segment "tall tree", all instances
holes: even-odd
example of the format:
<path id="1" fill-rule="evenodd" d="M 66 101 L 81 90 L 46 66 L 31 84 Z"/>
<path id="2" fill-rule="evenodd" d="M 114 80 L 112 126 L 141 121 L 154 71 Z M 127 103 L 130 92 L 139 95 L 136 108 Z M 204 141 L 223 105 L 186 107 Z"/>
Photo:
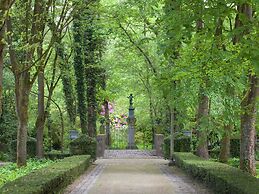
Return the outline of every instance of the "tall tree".
<path id="1" fill-rule="evenodd" d="M 43 9 L 39 9 L 39 5 L 46 4 L 41 1 L 37 0 L 33 3 L 30 1 L 25 1 L 21 2 L 19 1 L 15 4 L 15 8 L 19 10 L 20 15 L 10 16 L 7 21 L 7 30 L 9 34 L 8 38 L 10 61 L 11 59 L 11 69 L 14 75 L 15 79 L 16 110 L 17 114 L 18 121 L 17 140 L 17 165 L 20 166 L 26 165 L 26 161 L 27 149 L 26 145 L 27 139 L 28 115 L 29 97 L 30 92 L 33 84 L 41 68 L 40 67 L 36 68 L 36 72 L 33 73 L 32 68 L 35 67 L 34 56 L 36 49 L 36 45 L 39 46 L 42 42 L 42 30 L 41 26 L 46 22 Z M 25 50 L 18 49 L 14 44 L 15 39 L 23 33 L 23 45 L 18 45 Z M 20 22 L 20 26 L 13 26 L 13 22 Z M 44 55 L 37 59 L 41 61 L 44 59 Z M 24 45 L 31 46 L 25 49 Z M 31 77 L 32 72 L 33 76 Z"/>
<path id="2" fill-rule="evenodd" d="M 69 61 L 65 55 L 64 46 L 61 41 L 58 46 L 57 51 L 59 58 L 60 63 L 59 64 L 61 71 L 61 76 L 63 88 L 63 91 L 65 98 L 66 107 L 69 118 L 70 124 L 71 129 L 74 129 L 76 120 L 76 106 L 75 93 L 73 83 L 72 73 L 72 68 L 70 64 L 69 65 Z"/>
<path id="3" fill-rule="evenodd" d="M 0 3 L 0 118 L 2 115 L 2 107 L 3 101 L 2 103 L 3 85 L 3 74 L 4 60 L 4 56 L 5 38 L 6 24 L 7 12 L 10 8 L 10 0 L 1 0 Z"/>
<path id="4" fill-rule="evenodd" d="M 256 137 L 256 131 L 255 127 L 256 121 L 256 98 L 259 96 L 258 78 L 254 71 L 253 67 L 249 67 L 248 72 L 248 79 L 247 88 L 244 94 L 241 104 L 241 135 L 240 158 L 240 168 L 243 170 L 248 172 L 253 175 L 256 175 L 255 153 Z M 234 38 L 234 44 L 241 42 L 241 44 L 249 40 L 244 40 L 244 35 L 250 34 L 250 29 L 253 22 L 253 10 L 252 5 L 247 0 L 246 2 L 237 6 L 237 12 L 235 27 L 239 32 Z"/>

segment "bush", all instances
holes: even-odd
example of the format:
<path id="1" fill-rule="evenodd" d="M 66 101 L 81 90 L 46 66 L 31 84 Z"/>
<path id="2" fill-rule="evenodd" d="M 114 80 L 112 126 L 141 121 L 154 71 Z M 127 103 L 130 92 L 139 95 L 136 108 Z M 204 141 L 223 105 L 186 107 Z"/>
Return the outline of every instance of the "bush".
<path id="1" fill-rule="evenodd" d="M 32 137 L 28 137 L 27 142 L 27 156 L 28 158 L 32 158 L 36 156 L 36 139 Z M 13 140 L 10 144 L 10 148 L 9 149 L 12 156 L 12 159 L 15 160 L 16 158 L 16 152 L 17 144 L 17 140 Z"/>
<path id="2" fill-rule="evenodd" d="M 174 144 L 174 151 L 177 152 L 190 152 L 191 150 L 191 137 L 187 136 L 181 136 L 177 138 L 176 137 Z"/>
<path id="3" fill-rule="evenodd" d="M 29 159 L 26 166 L 22 167 L 21 168 L 17 167 L 16 163 L 9 163 L 4 166 L 0 168 L 0 187 L 2 187 L 5 183 L 13 181 L 18 178 L 26 175 L 32 172 L 43 167 L 50 165 L 54 161 L 43 159 Z"/>
<path id="4" fill-rule="evenodd" d="M 174 151 L 177 152 L 190 152 L 191 150 L 191 143 L 192 145 L 191 137 L 185 136 L 178 136 L 180 137 L 176 137 L 174 143 Z M 164 158 L 169 159 L 170 155 L 170 136 L 164 139 L 163 150 L 164 154 Z"/>
<path id="5" fill-rule="evenodd" d="M 48 166 L 35 171 L 31 173 L 6 184 L 0 189 L 0 193 L 5 194 L 10 194 L 8 193 L 17 194 L 35 194 L 54 193 L 58 193 L 69 184 L 78 176 L 86 170 L 90 163 L 90 156 L 82 155 L 80 156 L 74 156 L 66 158 Z"/>
<path id="6" fill-rule="evenodd" d="M 169 159 L 170 157 L 170 136 L 165 138 L 164 137 L 163 150 L 163 154 L 165 159 Z"/>
<path id="7" fill-rule="evenodd" d="M 231 157 L 239 157 L 240 155 L 240 139 L 231 139 L 230 142 L 230 153 Z"/>
<path id="8" fill-rule="evenodd" d="M 68 157 L 72 155 L 68 152 L 64 152 L 57 150 L 53 150 L 50 152 L 45 153 L 45 158 L 47 158 L 51 160 L 61 159 L 65 159 L 63 158 Z"/>
<path id="9" fill-rule="evenodd" d="M 240 169 L 229 166 L 229 165 L 202 159 L 190 153 L 175 153 L 173 156 L 176 162 L 177 167 L 178 166 L 194 177 L 199 179 L 204 182 L 210 187 L 214 189 L 216 193 L 227 194 L 257 194 L 259 190 L 259 180 L 247 173 L 240 170 Z"/>
<path id="10" fill-rule="evenodd" d="M 96 139 L 90 137 L 84 134 L 78 138 L 72 141 L 71 142 L 69 148 L 70 146 L 70 151 L 71 155 L 89 155 L 94 159 L 96 159 L 96 145 L 97 147 Z"/>

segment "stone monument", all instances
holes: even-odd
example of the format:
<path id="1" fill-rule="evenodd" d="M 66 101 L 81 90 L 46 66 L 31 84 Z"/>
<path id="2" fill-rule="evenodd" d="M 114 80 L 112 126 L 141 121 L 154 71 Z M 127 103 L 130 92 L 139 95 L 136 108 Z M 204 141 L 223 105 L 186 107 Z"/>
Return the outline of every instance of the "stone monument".
<path id="1" fill-rule="evenodd" d="M 134 115 L 133 98 L 134 98 L 132 94 L 130 94 L 129 99 L 129 105 L 130 103 L 129 109 L 129 113 L 127 121 L 128 121 L 128 144 L 126 148 L 127 149 L 137 149 L 137 147 L 135 143 L 135 125 L 136 119 Z"/>

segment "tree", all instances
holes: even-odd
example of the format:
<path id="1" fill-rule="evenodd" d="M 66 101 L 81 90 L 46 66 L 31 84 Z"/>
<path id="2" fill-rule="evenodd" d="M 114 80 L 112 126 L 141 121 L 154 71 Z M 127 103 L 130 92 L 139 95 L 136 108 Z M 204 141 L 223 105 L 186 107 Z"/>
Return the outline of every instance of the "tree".
<path id="1" fill-rule="evenodd" d="M 6 24 L 6 20 L 8 13 L 7 13 L 10 8 L 11 4 L 11 1 L 9 0 L 1 0 L 0 3 L 0 39 L 0 118 L 2 115 L 2 107 L 3 101 L 2 103 L 3 87 L 3 74 L 4 60 L 4 56 L 5 38 Z"/>
<path id="2" fill-rule="evenodd" d="M 240 168 L 243 170 L 248 172 L 253 175 L 256 175 L 255 152 L 255 147 L 256 131 L 255 127 L 256 121 L 256 99 L 259 94 L 258 82 L 258 78 L 254 71 L 254 69 L 250 66 L 248 69 L 248 76 L 247 88 L 242 99 L 241 106 L 241 135 L 240 158 Z M 244 36 L 250 33 L 250 29 L 253 18 L 253 10 L 252 5 L 248 2 L 238 5 L 237 8 L 238 14 L 237 12 L 235 26 L 238 31 L 242 27 L 241 33 L 237 34 L 234 38 L 233 42 L 236 44 L 242 39 L 241 44 L 248 44 L 245 42 L 250 40 L 244 40 Z M 244 47 L 241 48 L 245 49 Z"/>
<path id="3" fill-rule="evenodd" d="M 83 8 L 79 9 L 82 10 L 79 12 L 74 14 L 73 28 L 74 46 L 74 67 L 76 79 L 76 86 L 77 100 L 78 106 L 77 104 L 80 121 L 80 122 L 82 133 L 87 134 L 87 111 L 86 92 L 85 73 L 84 75 L 85 69 L 83 57 L 83 50 L 82 46 L 83 38 L 82 32 L 84 25 L 83 26 L 83 21 L 82 14 Z"/>

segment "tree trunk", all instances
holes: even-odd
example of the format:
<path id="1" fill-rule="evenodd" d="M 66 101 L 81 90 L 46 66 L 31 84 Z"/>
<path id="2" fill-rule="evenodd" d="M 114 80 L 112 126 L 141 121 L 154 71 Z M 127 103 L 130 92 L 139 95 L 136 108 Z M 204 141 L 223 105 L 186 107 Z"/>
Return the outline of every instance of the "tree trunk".
<path id="1" fill-rule="evenodd" d="M 153 107 L 152 98 L 150 94 L 149 101 L 149 111 L 151 122 L 152 137 L 152 148 L 154 148 L 155 144 L 154 146 L 155 142 L 155 131 L 154 122 L 155 124 L 154 118 Z"/>
<path id="2" fill-rule="evenodd" d="M 3 85 L 3 69 L 4 63 L 3 65 L 4 59 L 4 49 L 5 45 L 4 41 L 5 31 L 5 18 L 4 16 L 7 10 L 10 3 L 9 4 L 9 0 L 0 0 L 0 118 L 2 115 L 2 103 Z"/>
<path id="3" fill-rule="evenodd" d="M 87 68 L 86 72 L 87 82 L 87 99 L 88 105 L 87 103 L 88 109 L 87 108 L 88 118 L 88 135 L 91 137 L 96 137 L 96 125 L 97 115 L 96 111 L 97 107 L 96 96 L 96 72 L 95 68 L 89 67 L 91 68 Z"/>
<path id="4" fill-rule="evenodd" d="M 27 136 L 28 116 L 29 95 L 30 91 L 30 73 L 25 71 L 23 72 L 15 75 L 15 85 L 16 105 L 16 109 L 18 122 L 17 141 L 17 165 L 20 166 L 25 166 L 26 164 L 27 148 Z"/>
<path id="5" fill-rule="evenodd" d="M 57 50 L 58 55 L 60 59 L 61 78 L 62 79 L 63 91 L 65 98 L 66 107 L 69 118 L 71 129 L 73 129 L 75 128 L 76 116 L 76 104 L 74 88 L 72 83 L 72 79 L 71 70 L 72 72 L 71 65 L 65 60 L 64 53 L 64 48 L 61 42 L 60 41 L 60 45 Z"/>
<path id="6" fill-rule="evenodd" d="M 225 125 L 224 128 L 224 134 L 221 141 L 220 146 L 220 148 L 219 161 L 223 163 L 227 163 L 230 156 L 230 140 L 231 132 L 233 128 L 233 125 Z"/>
<path id="7" fill-rule="evenodd" d="M 74 67 L 76 78 L 76 88 L 78 105 L 78 109 L 80 120 L 80 122 L 82 133 L 87 134 L 87 114 L 86 95 L 85 74 L 85 67 L 83 63 L 83 58 L 82 56 L 83 54 L 81 46 L 82 42 L 81 26 L 81 22 L 80 22 L 82 18 L 78 15 L 74 15 L 74 40 L 75 46 L 74 53 L 75 51 L 74 60 Z"/>
<path id="8" fill-rule="evenodd" d="M 245 95 L 241 103 L 241 132 L 240 155 L 240 169 L 241 169 L 253 175 L 256 175 L 255 148 L 256 142 L 255 143 L 256 135 L 256 131 L 255 127 L 256 121 L 256 99 L 258 96 L 258 77 L 252 73 L 252 69 L 250 68 L 248 77 L 249 85 L 245 93 Z M 235 24 L 235 28 L 237 29 L 243 26 L 245 27 L 235 36 L 233 40 L 233 44 L 239 43 L 244 34 L 250 34 L 250 26 L 244 26 L 244 24 L 252 21 L 253 17 L 253 13 L 252 6 L 248 3 L 243 3 L 242 5 L 238 5 L 237 9 L 238 13 L 236 17 Z M 243 15 L 247 21 L 240 19 Z"/>
<path id="9" fill-rule="evenodd" d="M 250 73 L 249 80 L 249 87 L 247 91 L 246 95 L 241 104 L 242 111 L 241 120 L 241 134 L 240 155 L 240 169 L 241 169 L 255 176 L 256 174 L 255 150 L 256 140 L 256 130 L 255 126 L 256 122 L 256 99 L 258 96 L 259 91 L 258 84 L 258 79 L 255 75 L 251 75 Z"/>
<path id="10" fill-rule="evenodd" d="M 43 140 L 44 130 L 45 118 L 44 99 L 44 73 L 42 70 L 38 75 L 38 115 L 36 123 L 36 128 L 37 132 L 36 137 L 37 141 L 36 146 L 36 156 L 39 158 L 43 158 L 44 156 Z"/>
<path id="11" fill-rule="evenodd" d="M 110 115 L 109 110 L 109 104 L 108 100 L 106 100 L 104 101 L 105 117 L 105 123 L 106 139 L 106 144 L 108 147 L 111 146 L 111 141 L 110 126 L 110 120 L 109 113 Z"/>
<path id="12" fill-rule="evenodd" d="M 197 118 L 198 125 L 197 134 L 198 144 L 196 154 L 201 157 L 207 159 L 209 158 L 208 148 L 207 135 L 207 130 L 209 111 L 209 99 L 207 95 L 205 93 L 204 95 L 204 90 L 202 87 L 200 90 L 199 104 L 198 109 L 198 120 Z"/>
<path id="13" fill-rule="evenodd" d="M 5 46 L 3 42 L 4 38 L 4 29 L 5 29 L 3 25 L 2 28 L 0 30 L 0 118 L 2 115 L 2 102 L 3 86 L 3 69 L 4 63 L 3 65 L 4 56 L 3 52 L 4 50 L 4 46 Z M 0 17 L 2 17 L 1 14 Z"/>
<path id="14" fill-rule="evenodd" d="M 48 110 L 46 117 L 47 117 L 47 121 L 48 135 L 48 139 L 49 137 L 48 141 L 48 145 L 49 147 L 48 148 L 50 152 L 52 149 L 52 137 L 53 139 L 52 132 L 52 123 L 51 118 L 51 114 Z"/>

